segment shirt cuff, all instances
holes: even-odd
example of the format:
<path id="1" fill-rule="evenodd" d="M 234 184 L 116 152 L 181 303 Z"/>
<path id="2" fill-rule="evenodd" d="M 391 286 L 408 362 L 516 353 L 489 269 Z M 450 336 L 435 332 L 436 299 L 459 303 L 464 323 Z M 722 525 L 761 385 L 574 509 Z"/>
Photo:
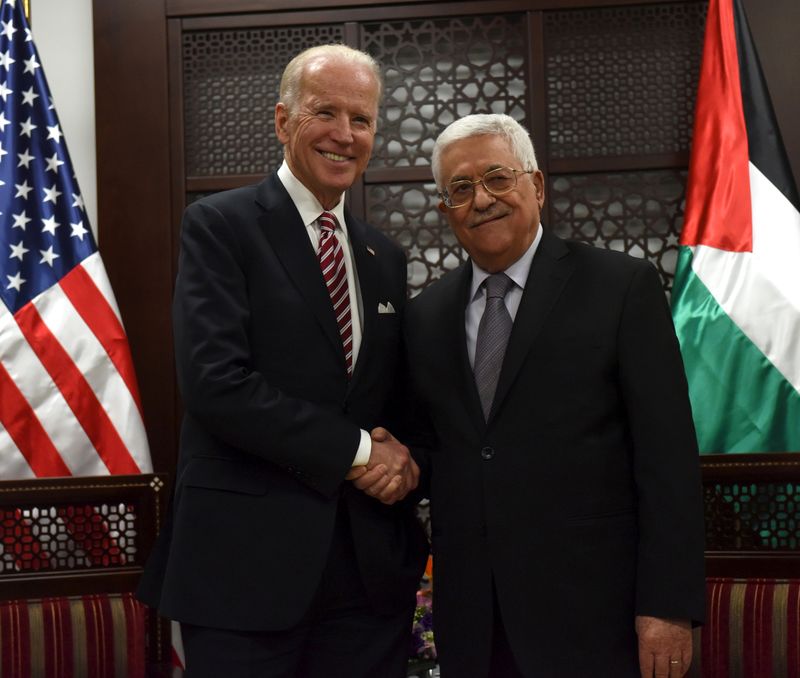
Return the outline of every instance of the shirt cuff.
<path id="1" fill-rule="evenodd" d="M 354 467 L 361 466 L 365 466 L 368 464 L 371 454 L 371 438 L 369 433 L 362 429 L 360 432 L 360 442 L 355 455 L 352 465 Z"/>

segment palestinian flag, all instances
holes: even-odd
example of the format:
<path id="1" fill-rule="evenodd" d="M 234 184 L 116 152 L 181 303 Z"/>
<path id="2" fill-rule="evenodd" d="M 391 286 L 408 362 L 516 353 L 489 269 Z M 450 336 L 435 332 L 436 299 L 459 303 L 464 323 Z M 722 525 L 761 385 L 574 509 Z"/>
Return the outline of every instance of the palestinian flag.
<path id="1" fill-rule="evenodd" d="M 696 110 L 686 200 L 686 212 L 672 298 L 673 315 L 684 357 L 700 450 L 705 453 L 800 451 L 800 203 L 740 0 L 710 0 Z"/>

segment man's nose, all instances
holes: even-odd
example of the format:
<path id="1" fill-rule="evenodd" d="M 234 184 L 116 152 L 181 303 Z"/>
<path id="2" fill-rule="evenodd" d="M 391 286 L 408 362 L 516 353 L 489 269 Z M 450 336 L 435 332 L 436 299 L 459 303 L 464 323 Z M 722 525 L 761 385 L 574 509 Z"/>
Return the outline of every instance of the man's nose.
<path id="1" fill-rule="evenodd" d="M 353 138 L 352 129 L 349 118 L 342 116 L 336 119 L 333 129 L 330 136 L 337 142 L 343 144 L 348 144 L 352 142 Z"/>
<path id="2" fill-rule="evenodd" d="M 486 189 L 482 182 L 478 182 L 474 187 L 474 194 L 473 205 L 477 210 L 482 211 L 488 208 L 496 201 L 496 197 Z"/>

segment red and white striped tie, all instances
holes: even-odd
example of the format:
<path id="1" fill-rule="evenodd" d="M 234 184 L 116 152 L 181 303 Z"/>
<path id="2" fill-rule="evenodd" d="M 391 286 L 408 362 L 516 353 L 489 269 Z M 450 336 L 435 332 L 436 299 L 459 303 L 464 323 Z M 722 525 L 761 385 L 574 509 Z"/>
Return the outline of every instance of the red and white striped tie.
<path id="1" fill-rule="evenodd" d="M 323 276 L 330 296 L 337 321 L 345 355 L 347 374 L 349 379 L 352 373 L 352 325 L 346 267 L 341 244 L 336 236 L 335 231 L 339 226 L 336 216 L 332 212 L 324 211 L 318 219 L 321 230 L 318 251 L 318 257 Z"/>

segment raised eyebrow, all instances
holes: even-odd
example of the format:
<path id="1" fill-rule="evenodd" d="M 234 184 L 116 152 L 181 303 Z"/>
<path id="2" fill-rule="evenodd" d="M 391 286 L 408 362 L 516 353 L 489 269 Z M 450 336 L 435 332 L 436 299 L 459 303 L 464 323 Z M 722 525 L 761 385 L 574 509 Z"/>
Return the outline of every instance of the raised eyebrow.
<path id="1" fill-rule="evenodd" d="M 473 181 L 472 177 L 467 175 L 456 175 L 451 178 L 449 183 L 460 181 Z M 486 168 L 483 173 L 485 173 L 498 169 L 504 168 L 507 166 L 499 163 L 493 163 Z"/>

